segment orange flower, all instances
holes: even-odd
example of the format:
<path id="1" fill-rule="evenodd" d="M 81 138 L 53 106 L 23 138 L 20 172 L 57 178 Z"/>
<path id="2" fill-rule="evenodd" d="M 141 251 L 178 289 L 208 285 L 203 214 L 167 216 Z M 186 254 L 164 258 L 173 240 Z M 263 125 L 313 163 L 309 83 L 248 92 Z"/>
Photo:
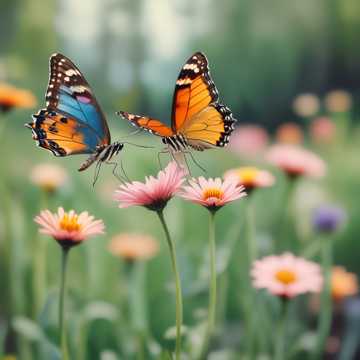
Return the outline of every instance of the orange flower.
<path id="1" fill-rule="evenodd" d="M 302 130 L 300 126 L 295 123 L 289 122 L 285 123 L 278 128 L 276 134 L 276 140 L 280 143 L 290 144 L 297 145 L 302 143 L 304 139 L 303 131 Z"/>
<path id="2" fill-rule="evenodd" d="M 15 107 L 22 108 L 30 108 L 36 106 L 36 100 L 34 96 L 30 91 L 19 89 L 7 84 L 0 84 L 0 111 L 5 112 L 10 110 Z"/>
<path id="3" fill-rule="evenodd" d="M 352 273 L 346 271 L 344 267 L 339 266 L 335 266 L 332 270 L 331 279 L 331 290 L 332 296 L 335 301 L 340 301 L 346 297 L 354 295 L 358 292 L 358 283 L 356 275 Z"/>
<path id="4" fill-rule="evenodd" d="M 129 234 L 125 233 L 113 237 L 111 241 L 109 246 L 109 250 L 114 256 L 118 256 L 130 261 L 137 260 L 145 260 L 149 259 L 153 257 L 157 254 L 159 250 L 159 246 L 156 240 L 150 236 L 146 235 L 136 234 Z"/>

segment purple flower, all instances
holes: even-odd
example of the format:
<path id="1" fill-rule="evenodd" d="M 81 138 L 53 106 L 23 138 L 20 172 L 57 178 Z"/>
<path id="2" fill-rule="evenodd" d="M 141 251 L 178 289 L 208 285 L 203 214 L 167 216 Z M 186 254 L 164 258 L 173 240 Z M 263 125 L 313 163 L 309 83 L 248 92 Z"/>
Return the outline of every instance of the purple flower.
<path id="1" fill-rule="evenodd" d="M 334 232 L 344 223 L 346 218 L 346 214 L 344 209 L 340 207 L 329 205 L 325 205 L 318 208 L 314 211 L 312 220 L 314 231 L 325 233 L 330 233 Z"/>

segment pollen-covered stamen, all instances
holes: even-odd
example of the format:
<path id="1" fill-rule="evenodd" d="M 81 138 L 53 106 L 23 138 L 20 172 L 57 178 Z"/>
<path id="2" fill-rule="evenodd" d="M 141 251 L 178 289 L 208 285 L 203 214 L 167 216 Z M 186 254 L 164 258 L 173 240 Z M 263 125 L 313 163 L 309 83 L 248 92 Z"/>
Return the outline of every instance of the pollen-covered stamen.
<path id="1" fill-rule="evenodd" d="M 208 188 L 203 191 L 203 199 L 206 200 L 213 198 L 215 199 L 219 199 L 219 200 L 223 198 L 224 193 L 223 192 L 220 188 Z"/>
<path id="2" fill-rule="evenodd" d="M 276 272 L 275 276 L 277 280 L 285 285 L 288 285 L 293 283 L 297 281 L 296 275 L 293 271 L 285 269 L 284 269 Z"/>
<path id="3" fill-rule="evenodd" d="M 74 214 L 75 215 L 70 215 L 67 213 L 65 213 L 59 222 L 59 227 L 63 230 L 70 232 L 75 231 L 80 231 L 82 227 L 82 226 L 78 221 L 78 215 Z"/>

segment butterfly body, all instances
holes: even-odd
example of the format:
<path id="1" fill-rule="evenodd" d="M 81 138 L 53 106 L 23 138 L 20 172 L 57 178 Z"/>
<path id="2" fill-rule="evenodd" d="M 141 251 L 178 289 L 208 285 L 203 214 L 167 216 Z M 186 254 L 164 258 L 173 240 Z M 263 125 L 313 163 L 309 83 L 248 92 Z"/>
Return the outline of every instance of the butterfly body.
<path id="1" fill-rule="evenodd" d="M 189 58 L 183 67 L 176 82 L 175 90 L 173 99 L 171 125 L 170 127 L 158 120 L 149 117 L 136 115 L 121 111 L 117 113 L 129 121 L 133 125 L 147 131 L 162 138 L 162 142 L 167 146 L 167 150 L 172 153 L 181 152 L 185 152 L 191 148 L 200 151 L 207 149 L 226 146 L 230 136 L 234 128 L 235 121 L 229 108 L 218 102 L 219 95 L 214 83 L 211 79 L 206 56 L 198 51 Z"/>
<path id="2" fill-rule="evenodd" d="M 67 156 L 77 154 L 88 154 L 91 156 L 80 166 L 79 171 L 87 169 L 95 161 L 104 162 L 108 161 L 123 148 L 123 144 L 116 142 L 112 144 L 109 129 L 104 115 L 88 83 L 77 67 L 70 60 L 61 54 L 55 54 L 50 57 L 50 76 L 46 96 L 46 107 L 33 116 L 33 121 L 25 125 L 32 130 L 33 139 L 37 141 L 37 145 L 52 152 L 56 156 Z"/>

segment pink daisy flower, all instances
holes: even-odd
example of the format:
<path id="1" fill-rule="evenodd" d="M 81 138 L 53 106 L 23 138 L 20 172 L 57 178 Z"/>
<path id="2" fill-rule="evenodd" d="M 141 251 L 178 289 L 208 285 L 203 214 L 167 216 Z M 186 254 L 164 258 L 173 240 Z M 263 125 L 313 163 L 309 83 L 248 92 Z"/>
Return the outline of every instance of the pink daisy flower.
<path id="1" fill-rule="evenodd" d="M 326 172 L 326 164 L 322 159 L 315 154 L 299 146 L 289 145 L 283 145 L 277 144 L 270 147 L 266 157 L 269 162 L 283 171 L 291 178 L 295 178 L 299 176 L 320 177 L 324 176 Z"/>
<path id="2" fill-rule="evenodd" d="M 295 257 L 292 253 L 285 253 L 278 256 L 268 256 L 254 262 L 251 271 L 251 275 L 254 287 L 260 289 L 267 289 L 271 294 L 287 298 L 291 298 L 304 293 L 311 292 L 319 292 L 322 290 L 323 282 L 323 277 L 321 273 L 321 269 L 319 265 L 299 257 Z"/>
<path id="3" fill-rule="evenodd" d="M 68 248 L 72 246 L 80 244 L 83 241 L 92 236 L 102 234 L 104 233 L 104 224 L 102 220 L 94 220 L 94 217 L 88 214 L 88 212 L 83 212 L 78 215 L 73 209 L 66 213 L 63 208 L 59 206 L 57 213 L 52 213 L 48 210 L 41 211 L 39 215 L 35 217 L 34 221 L 41 226 L 39 230 L 40 233 L 52 236 L 61 246 Z"/>
<path id="4" fill-rule="evenodd" d="M 184 186 L 182 190 L 179 194 L 181 197 L 185 199 L 201 205 L 212 211 L 216 211 L 228 203 L 246 196 L 245 190 L 244 186 L 239 186 L 237 180 L 232 177 L 223 181 L 219 178 L 211 179 L 206 179 L 203 177 L 198 177 L 200 178 L 190 180 L 188 186 Z"/>
<path id="5" fill-rule="evenodd" d="M 265 170 L 261 170 L 255 167 L 238 167 L 240 168 L 231 169 L 225 172 L 224 177 L 226 179 L 231 177 L 236 179 L 239 185 L 243 185 L 248 193 L 256 188 L 269 187 L 273 185 L 275 181 L 275 177 L 269 172 Z"/>
<path id="6" fill-rule="evenodd" d="M 137 181 L 131 182 L 122 185 L 115 191 L 114 200 L 119 201 L 119 207 L 124 208 L 132 206 L 143 206 L 151 210 L 158 211 L 162 210 L 168 202 L 180 188 L 184 180 L 185 171 L 172 160 L 165 169 L 159 172 L 157 177 L 150 176 L 145 178 L 145 183 Z"/>

